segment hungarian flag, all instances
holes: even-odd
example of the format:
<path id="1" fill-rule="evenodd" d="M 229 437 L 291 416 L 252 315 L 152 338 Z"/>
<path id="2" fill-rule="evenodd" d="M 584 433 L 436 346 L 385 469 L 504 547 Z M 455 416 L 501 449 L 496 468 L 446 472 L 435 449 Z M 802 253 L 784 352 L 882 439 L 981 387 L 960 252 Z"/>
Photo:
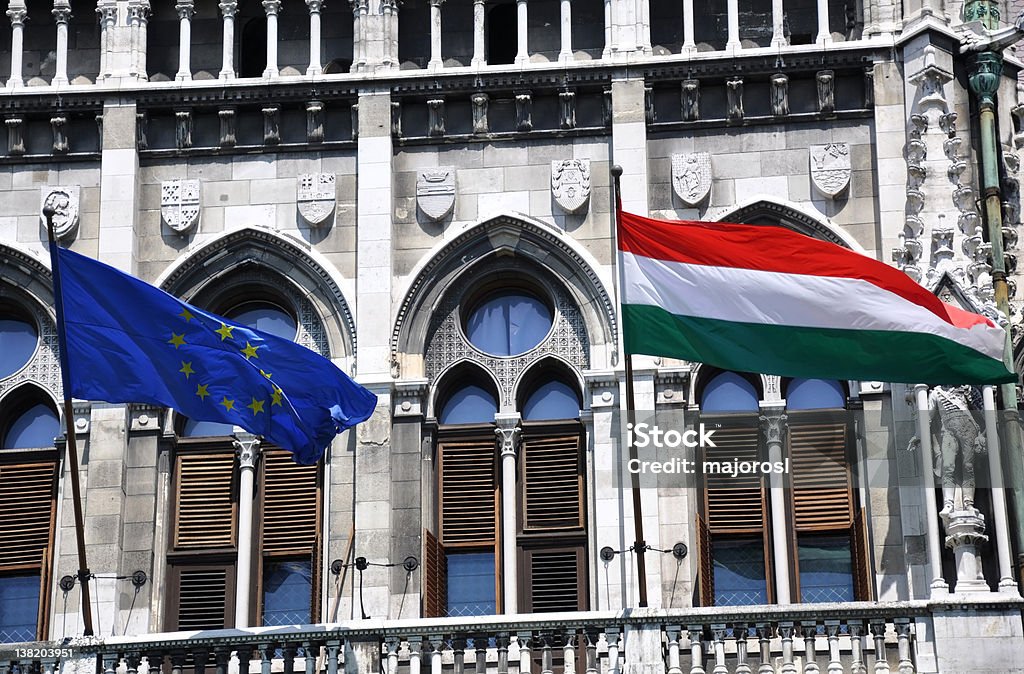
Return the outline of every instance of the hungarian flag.
<path id="1" fill-rule="evenodd" d="M 853 251 L 779 227 L 682 221 L 661 221 L 621 212 L 618 235 L 622 285 L 622 318 L 625 352 L 702 362 L 726 369 L 807 378 L 937 384 L 997 384 L 1016 380 L 1004 364 L 1005 331 L 988 318 L 948 305 L 897 269 Z"/>

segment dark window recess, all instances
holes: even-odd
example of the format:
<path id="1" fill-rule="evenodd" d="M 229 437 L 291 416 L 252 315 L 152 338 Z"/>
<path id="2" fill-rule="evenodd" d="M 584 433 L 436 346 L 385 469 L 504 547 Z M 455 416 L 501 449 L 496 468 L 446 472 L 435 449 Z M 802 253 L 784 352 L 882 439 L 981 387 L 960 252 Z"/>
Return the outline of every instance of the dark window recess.
<path id="1" fill-rule="evenodd" d="M 244 78 L 251 77 L 261 77 L 266 68 L 267 64 L 266 56 L 267 26 L 265 17 L 257 17 L 249 20 L 243 27 L 241 39 L 241 54 L 239 70 L 239 76 Z"/>
<path id="2" fill-rule="evenodd" d="M 517 43 L 517 12 L 515 3 L 505 3 L 494 6 L 489 12 L 487 18 L 487 63 L 493 65 L 514 63 L 518 48 Z"/>

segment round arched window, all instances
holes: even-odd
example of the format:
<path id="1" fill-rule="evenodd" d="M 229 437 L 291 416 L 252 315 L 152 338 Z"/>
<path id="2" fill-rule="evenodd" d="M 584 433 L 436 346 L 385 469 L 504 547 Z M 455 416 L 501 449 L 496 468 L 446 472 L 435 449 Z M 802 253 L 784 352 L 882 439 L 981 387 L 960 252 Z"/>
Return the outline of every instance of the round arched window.
<path id="1" fill-rule="evenodd" d="M 297 326 L 295 318 L 281 307 L 273 303 L 261 301 L 248 301 L 235 306 L 225 314 L 227 318 L 254 329 L 288 340 L 294 340 L 296 336 Z"/>
<path id="2" fill-rule="evenodd" d="M 199 421 L 190 419 L 186 419 L 182 431 L 182 437 L 197 437 L 226 436 L 231 435 L 234 431 L 234 426 L 231 424 L 209 421 Z"/>
<path id="3" fill-rule="evenodd" d="M 580 415 L 580 401 L 574 389 L 561 381 L 555 380 L 542 383 L 528 396 L 522 410 L 522 417 L 524 421 L 554 420 L 561 419 L 577 419 Z"/>
<path id="4" fill-rule="evenodd" d="M 60 422 L 57 413 L 48 405 L 44 403 L 36 403 L 18 415 L 5 433 L 2 444 L 3 449 L 20 449 L 50 447 L 54 445 L 54 440 L 60 433 Z"/>
<path id="5" fill-rule="evenodd" d="M 34 323 L 26 316 L 14 311 L 5 311 L 4 307 L 0 306 L 0 379 L 6 378 L 18 371 L 27 364 L 35 351 L 38 340 L 38 331 Z"/>
<path id="6" fill-rule="evenodd" d="M 552 327 L 553 319 L 552 311 L 547 304 L 537 297 L 524 291 L 516 289 L 500 291 L 486 296 L 470 310 L 465 325 L 466 336 L 471 343 L 485 353 L 498 356 L 512 356 L 522 354 L 536 347 L 547 335 Z"/>
<path id="7" fill-rule="evenodd" d="M 842 385 L 835 380 L 805 379 L 796 378 L 792 380 L 786 388 L 786 398 L 787 408 L 791 410 L 838 409 L 845 407 L 845 395 Z"/>
<path id="8" fill-rule="evenodd" d="M 455 390 L 448 398 L 444 404 L 438 418 L 439 423 L 444 424 L 493 423 L 498 409 L 497 400 L 493 394 L 482 387 L 475 384 L 470 384 Z"/>
<path id="9" fill-rule="evenodd" d="M 759 410 L 758 394 L 755 388 L 747 379 L 733 372 L 724 372 L 713 377 L 705 388 L 701 398 L 701 412 L 755 412 Z"/>

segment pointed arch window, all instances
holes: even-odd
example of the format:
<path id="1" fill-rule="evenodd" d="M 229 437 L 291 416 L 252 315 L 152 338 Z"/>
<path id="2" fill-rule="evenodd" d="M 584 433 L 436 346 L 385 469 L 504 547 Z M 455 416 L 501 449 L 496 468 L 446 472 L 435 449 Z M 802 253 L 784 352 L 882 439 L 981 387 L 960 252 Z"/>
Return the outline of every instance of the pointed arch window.
<path id="1" fill-rule="evenodd" d="M 32 357 L 36 349 L 38 341 L 38 331 L 35 323 L 22 311 L 17 308 L 0 304 L 0 380 L 8 377 L 22 369 Z"/>

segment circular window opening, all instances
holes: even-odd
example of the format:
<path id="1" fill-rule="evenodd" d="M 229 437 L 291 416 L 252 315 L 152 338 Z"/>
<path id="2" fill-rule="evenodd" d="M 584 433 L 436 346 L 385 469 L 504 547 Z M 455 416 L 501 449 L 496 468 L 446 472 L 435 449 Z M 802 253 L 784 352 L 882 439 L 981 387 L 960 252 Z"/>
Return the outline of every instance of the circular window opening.
<path id="1" fill-rule="evenodd" d="M 31 358 L 35 351 L 38 341 L 38 331 L 33 321 L 22 313 L 9 307 L 0 306 L 0 379 L 6 378 L 23 368 Z"/>
<path id="2" fill-rule="evenodd" d="M 510 289 L 495 292 L 487 295 L 473 306 L 465 322 L 465 331 L 469 342 L 485 353 L 497 356 L 516 356 L 531 350 L 543 341 L 550 331 L 553 323 L 553 314 L 550 306 L 535 295 L 520 289 Z"/>
<path id="3" fill-rule="evenodd" d="M 297 323 L 293 316 L 278 305 L 262 301 L 249 301 L 234 306 L 225 316 L 230 319 L 248 327 L 291 341 L 295 339 L 297 331 Z"/>

